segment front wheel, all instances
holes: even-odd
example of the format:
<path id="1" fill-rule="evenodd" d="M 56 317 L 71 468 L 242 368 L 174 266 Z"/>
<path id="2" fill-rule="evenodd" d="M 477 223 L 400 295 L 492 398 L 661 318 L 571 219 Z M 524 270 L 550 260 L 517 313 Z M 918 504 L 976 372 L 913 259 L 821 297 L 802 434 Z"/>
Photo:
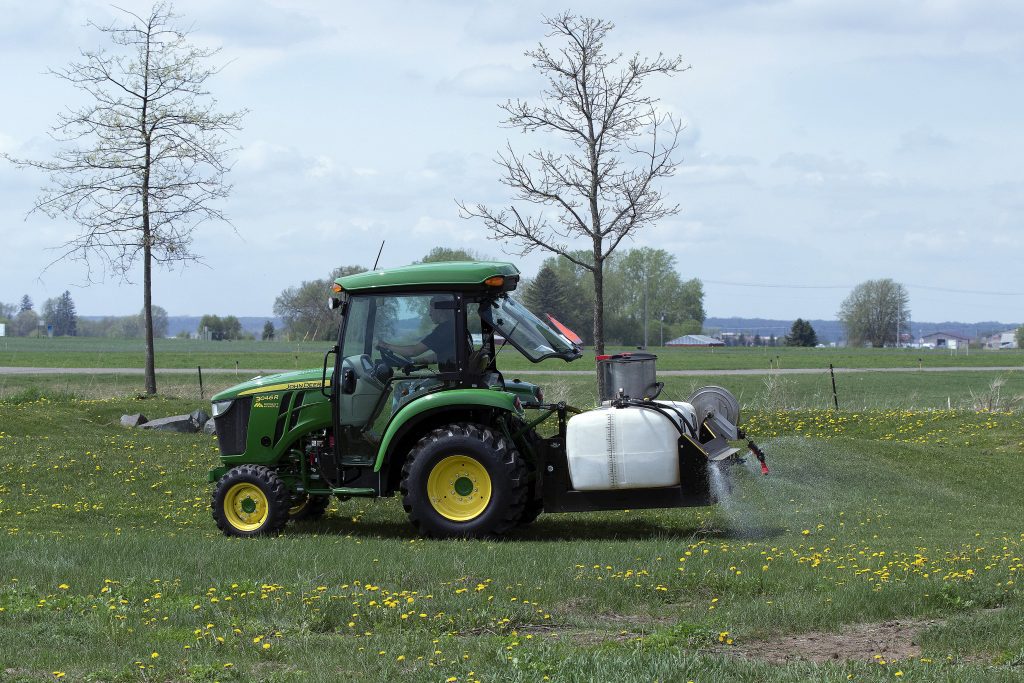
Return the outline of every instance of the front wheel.
<path id="1" fill-rule="evenodd" d="M 500 535 L 512 529 L 521 517 L 527 493 L 527 482 L 524 464 L 513 444 L 487 427 L 471 424 L 453 424 L 430 432 L 420 440 L 410 453 L 404 467 L 401 488 L 403 505 L 413 525 L 424 535 L 443 538 L 448 537 L 476 538 Z"/>
<path id="2" fill-rule="evenodd" d="M 279 533 L 288 522 L 291 499 L 286 485 L 275 472 L 267 467 L 254 465 L 243 465 L 232 469 L 219 480 L 213 495 L 212 513 L 219 529 L 227 536 L 252 536 L 273 535 Z"/>

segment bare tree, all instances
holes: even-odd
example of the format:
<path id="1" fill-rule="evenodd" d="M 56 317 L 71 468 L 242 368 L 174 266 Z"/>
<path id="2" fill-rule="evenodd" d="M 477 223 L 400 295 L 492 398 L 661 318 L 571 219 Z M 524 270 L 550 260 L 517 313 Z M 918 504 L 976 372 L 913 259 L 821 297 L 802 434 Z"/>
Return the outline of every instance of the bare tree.
<path id="1" fill-rule="evenodd" d="M 593 273 L 595 353 L 604 352 L 604 264 L 622 240 L 646 226 L 678 212 L 678 206 L 665 204 L 655 182 L 675 172 L 674 154 L 683 124 L 656 108 L 658 100 L 641 92 L 647 78 L 656 75 L 670 76 L 686 70 L 680 57 L 643 58 L 636 54 L 624 61 L 621 55 L 607 56 L 603 40 L 614 27 L 610 22 L 565 13 L 543 20 L 549 28 L 548 37 L 559 40 L 560 46 L 552 51 L 542 43 L 524 54 L 533 60 L 533 67 L 548 80 L 538 104 L 512 99 L 500 106 L 508 116 L 501 124 L 527 133 L 542 132 L 566 139 L 573 151 L 564 152 L 540 149 L 521 156 L 510 146 L 495 159 L 502 172 L 501 182 L 513 190 L 513 205 L 500 209 L 458 202 L 463 218 L 481 218 L 495 237 L 518 245 L 520 256 L 539 248 L 560 255 Z M 519 207 L 524 203 L 554 209 L 554 216 L 528 214 Z M 583 258 L 570 244 L 578 240 L 588 241 L 589 258 Z"/>
<path id="2" fill-rule="evenodd" d="M 66 258 L 85 262 L 90 282 L 96 269 L 128 280 L 131 269 L 141 256 L 143 271 L 144 320 L 146 343 L 146 392 L 156 394 L 152 302 L 152 265 L 201 260 L 191 249 L 194 230 L 203 222 L 227 220 L 215 204 L 231 191 L 224 177 L 229 169 L 226 135 L 239 129 L 245 111 L 219 113 L 205 83 L 220 70 L 207 64 L 220 50 L 194 47 L 188 40 L 189 28 L 179 26 L 171 4 L 159 1 L 145 17 L 122 9 L 128 24 L 90 25 L 105 34 L 114 49 L 81 50 L 81 61 L 50 73 L 86 94 L 89 103 L 61 114 L 50 135 L 62 144 L 52 159 L 42 161 L 4 156 L 17 165 L 49 172 L 49 182 L 32 209 L 53 218 L 64 216 L 79 224 L 81 232 L 58 248 L 60 254 L 50 265 Z"/>

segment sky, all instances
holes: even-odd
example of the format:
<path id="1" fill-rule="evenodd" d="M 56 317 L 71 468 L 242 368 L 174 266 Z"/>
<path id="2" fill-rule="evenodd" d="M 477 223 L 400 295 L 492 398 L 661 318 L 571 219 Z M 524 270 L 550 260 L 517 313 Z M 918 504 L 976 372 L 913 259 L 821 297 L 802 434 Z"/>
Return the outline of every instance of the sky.
<path id="1" fill-rule="evenodd" d="M 645 90 L 685 123 L 677 172 L 659 188 L 681 211 L 638 233 L 622 247 L 662 247 L 675 256 L 680 275 L 702 279 L 708 316 L 832 319 L 852 287 L 867 279 L 889 277 L 907 285 L 914 321 L 1022 321 L 1024 294 L 1024 4 L 1017 2 L 861 0 L 852 1 L 636 0 L 630 3 L 589 0 L 582 11 L 616 24 L 605 44 L 609 53 L 682 55 L 687 72 L 649 81 Z M 543 15 L 576 8 L 529 1 L 337 2 L 326 0 L 184 0 L 174 3 L 198 45 L 223 48 L 217 59 L 225 68 L 208 83 L 221 111 L 249 110 L 233 144 L 232 194 L 220 206 L 232 223 L 203 225 L 193 245 L 205 263 L 155 273 L 153 301 L 173 315 L 269 315 L 280 291 L 348 264 L 372 265 L 383 239 L 382 268 L 418 261 L 434 246 L 462 248 L 515 264 L 530 277 L 547 254 L 516 255 L 516 246 L 492 240 L 482 223 L 459 218 L 457 200 L 500 207 L 510 200 L 493 159 L 507 143 L 520 152 L 551 146 L 551 139 L 502 127 L 499 104 L 514 97 L 536 102 L 544 85 L 523 53 L 546 39 Z M 47 158 L 57 149 L 47 132 L 62 108 L 81 102 L 75 89 L 44 72 L 67 65 L 104 38 L 86 20 L 104 23 L 123 15 L 112 5 L 91 0 L 0 0 L 0 53 L 6 94 L 0 112 L 0 151 L 16 157 Z M 124 315 L 141 310 L 141 270 L 88 285 L 82 264 L 54 261 L 57 247 L 77 233 L 75 224 L 28 213 L 47 178 L 0 160 L 0 302 L 15 303 L 26 293 L 38 304 L 69 289 L 81 315 Z M 150 4 L 123 0 L 117 5 L 144 14 Z"/>

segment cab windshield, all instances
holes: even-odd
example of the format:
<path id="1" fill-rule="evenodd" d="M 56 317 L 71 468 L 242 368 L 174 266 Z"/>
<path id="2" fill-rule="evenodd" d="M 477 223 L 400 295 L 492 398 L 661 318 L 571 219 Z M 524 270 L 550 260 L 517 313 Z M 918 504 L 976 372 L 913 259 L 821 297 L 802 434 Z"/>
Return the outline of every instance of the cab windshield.
<path id="1" fill-rule="evenodd" d="M 481 308 L 481 318 L 485 321 L 532 362 L 538 362 L 547 358 L 557 357 L 570 362 L 581 356 L 580 350 L 564 336 L 542 321 L 518 302 L 505 295 Z"/>

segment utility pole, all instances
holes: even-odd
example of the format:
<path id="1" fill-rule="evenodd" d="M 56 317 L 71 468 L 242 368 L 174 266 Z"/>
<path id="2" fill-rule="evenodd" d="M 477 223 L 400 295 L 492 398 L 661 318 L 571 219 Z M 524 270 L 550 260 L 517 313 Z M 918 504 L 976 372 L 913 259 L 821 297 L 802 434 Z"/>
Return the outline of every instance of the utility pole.
<path id="1" fill-rule="evenodd" d="M 898 312 L 896 324 L 896 349 L 900 348 L 900 325 L 902 313 L 902 297 L 898 295 Z"/>
<path id="2" fill-rule="evenodd" d="M 647 264 L 644 262 L 643 271 L 643 347 L 646 352 L 647 349 Z"/>

